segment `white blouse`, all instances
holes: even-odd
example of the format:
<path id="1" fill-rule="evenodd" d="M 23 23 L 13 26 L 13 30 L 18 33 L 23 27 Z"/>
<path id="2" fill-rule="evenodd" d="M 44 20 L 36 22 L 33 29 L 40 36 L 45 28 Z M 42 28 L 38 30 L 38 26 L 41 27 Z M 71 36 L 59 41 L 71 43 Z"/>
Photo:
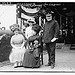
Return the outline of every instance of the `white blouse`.
<path id="1" fill-rule="evenodd" d="M 31 36 L 36 35 L 36 33 L 33 29 L 32 31 L 32 26 L 28 26 L 30 27 L 27 27 L 25 32 L 25 36 L 27 39 Z"/>

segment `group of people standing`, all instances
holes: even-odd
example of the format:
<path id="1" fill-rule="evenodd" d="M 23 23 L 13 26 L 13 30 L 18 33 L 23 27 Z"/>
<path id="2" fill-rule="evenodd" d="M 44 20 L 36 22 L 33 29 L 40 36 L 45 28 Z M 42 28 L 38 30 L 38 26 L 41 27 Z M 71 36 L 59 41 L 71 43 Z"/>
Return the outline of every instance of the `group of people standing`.
<path id="1" fill-rule="evenodd" d="M 59 31 L 59 25 L 57 21 L 52 19 L 52 15 L 51 11 L 50 11 L 46 13 L 46 20 L 47 20 L 44 26 L 42 34 L 43 33 L 42 37 L 40 33 L 39 35 L 39 33 L 41 32 L 41 27 L 39 25 L 33 24 L 29 22 L 29 27 L 27 27 L 25 31 L 25 35 L 23 35 L 19 33 L 20 29 L 16 28 L 12 31 L 15 33 L 11 38 L 10 45 L 11 43 L 12 49 L 12 50 L 9 56 L 9 59 L 11 63 L 14 63 L 14 67 L 22 66 L 26 67 L 30 66 L 28 67 L 40 67 L 40 57 L 41 43 L 40 45 L 41 40 L 44 44 L 45 42 L 48 54 L 49 60 L 48 59 L 48 64 L 45 66 L 51 66 L 51 68 L 54 68 L 55 66 L 55 50 L 56 40 L 58 39 Z M 42 41 L 41 38 L 42 38 L 44 40 Z M 38 66 L 35 66 L 36 65 Z"/>

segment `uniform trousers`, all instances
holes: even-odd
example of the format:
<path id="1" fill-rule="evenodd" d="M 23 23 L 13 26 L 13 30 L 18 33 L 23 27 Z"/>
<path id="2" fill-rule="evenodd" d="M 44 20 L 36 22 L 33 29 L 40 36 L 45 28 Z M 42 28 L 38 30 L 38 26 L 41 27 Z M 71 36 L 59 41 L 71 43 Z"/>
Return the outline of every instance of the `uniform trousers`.
<path id="1" fill-rule="evenodd" d="M 46 43 L 46 46 L 48 54 L 49 59 L 48 60 L 48 64 L 55 64 L 55 50 L 56 42 L 52 42 L 50 43 Z"/>

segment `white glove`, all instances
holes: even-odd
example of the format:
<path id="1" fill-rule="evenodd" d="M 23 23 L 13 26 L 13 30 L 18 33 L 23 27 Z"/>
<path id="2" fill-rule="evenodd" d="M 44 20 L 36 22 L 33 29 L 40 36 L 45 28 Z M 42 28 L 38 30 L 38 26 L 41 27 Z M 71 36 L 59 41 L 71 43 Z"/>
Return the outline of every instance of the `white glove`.
<path id="1" fill-rule="evenodd" d="M 57 38 L 54 37 L 51 41 L 52 42 L 56 41 Z"/>

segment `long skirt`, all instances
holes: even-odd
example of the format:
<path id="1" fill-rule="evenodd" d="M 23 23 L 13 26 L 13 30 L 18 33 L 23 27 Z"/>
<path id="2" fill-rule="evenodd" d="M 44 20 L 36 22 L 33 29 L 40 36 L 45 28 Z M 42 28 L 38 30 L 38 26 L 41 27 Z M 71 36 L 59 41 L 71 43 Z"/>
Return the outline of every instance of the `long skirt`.
<path id="1" fill-rule="evenodd" d="M 39 52 L 34 50 L 33 52 L 27 51 L 25 52 L 23 62 L 23 67 L 26 67 L 29 68 L 27 67 L 32 68 L 36 68 L 40 67 L 40 57 L 38 53 Z M 36 50 L 38 50 L 37 48 Z"/>
<path id="2" fill-rule="evenodd" d="M 18 62 L 23 61 L 24 54 L 26 51 L 25 47 L 22 48 L 18 49 L 20 48 L 16 49 L 12 48 L 12 50 L 9 56 L 9 59 L 11 63 L 15 63 L 17 61 Z"/>

